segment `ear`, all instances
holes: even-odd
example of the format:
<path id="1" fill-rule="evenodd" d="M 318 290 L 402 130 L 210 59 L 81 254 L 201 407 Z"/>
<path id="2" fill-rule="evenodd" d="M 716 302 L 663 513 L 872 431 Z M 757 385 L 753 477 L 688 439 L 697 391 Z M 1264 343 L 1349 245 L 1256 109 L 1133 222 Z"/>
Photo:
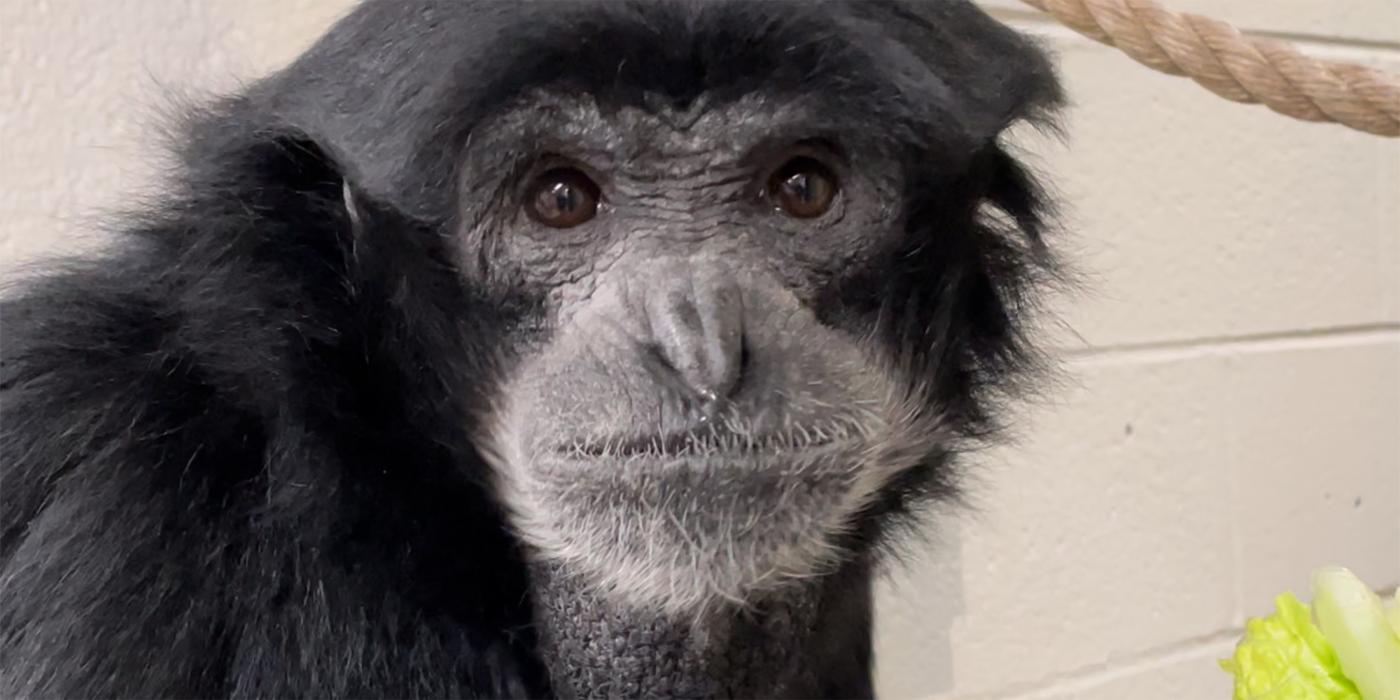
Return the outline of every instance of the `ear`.
<path id="1" fill-rule="evenodd" d="M 992 140 L 1011 124 L 1026 118 L 1046 125 L 1063 102 L 1063 94 L 1053 65 L 1045 49 L 1035 41 L 992 18 L 973 3 L 965 0 L 914 3 L 901 0 L 870 0 L 854 3 L 858 12 L 872 13 L 903 50 L 912 56 L 948 94 L 939 100 L 962 125 L 974 144 Z"/>
<path id="2" fill-rule="evenodd" d="M 317 214 L 348 221 L 349 213 L 343 205 L 347 186 L 354 190 L 350 175 L 331 151 L 306 134 L 294 128 L 273 124 L 244 123 L 233 114 L 197 117 L 189 124 L 180 152 L 190 188 L 193 192 L 210 191 L 248 205 L 259 215 L 281 215 L 311 209 Z"/>
<path id="3" fill-rule="evenodd" d="M 205 249 L 220 250 L 291 275 L 335 275 L 338 287 L 355 278 L 366 240 L 380 230 L 402 232 L 407 224 L 363 190 L 335 152 L 302 131 L 258 116 L 247 116 L 237 103 L 193 114 L 179 132 L 177 148 L 183 172 L 180 178 L 184 211 L 199 213 L 197 223 Z"/>

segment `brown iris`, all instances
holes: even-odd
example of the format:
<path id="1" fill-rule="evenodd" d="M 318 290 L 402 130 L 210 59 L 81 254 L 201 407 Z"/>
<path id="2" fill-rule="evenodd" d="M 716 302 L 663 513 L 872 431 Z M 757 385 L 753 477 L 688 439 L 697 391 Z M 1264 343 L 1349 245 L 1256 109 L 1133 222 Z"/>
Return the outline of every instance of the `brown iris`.
<path id="1" fill-rule="evenodd" d="M 587 175 L 575 169 L 561 168 L 548 171 L 537 177 L 529 189 L 525 203 L 528 214 L 541 224 L 555 228 L 571 228 L 589 221 L 596 215 L 599 202 L 599 188 Z"/>
<path id="2" fill-rule="evenodd" d="M 829 210 L 839 189 L 835 175 L 828 167 L 816 159 L 803 156 L 790 160 L 772 176 L 768 185 L 769 195 L 776 205 L 789 215 L 798 218 L 806 219 L 820 216 Z"/>

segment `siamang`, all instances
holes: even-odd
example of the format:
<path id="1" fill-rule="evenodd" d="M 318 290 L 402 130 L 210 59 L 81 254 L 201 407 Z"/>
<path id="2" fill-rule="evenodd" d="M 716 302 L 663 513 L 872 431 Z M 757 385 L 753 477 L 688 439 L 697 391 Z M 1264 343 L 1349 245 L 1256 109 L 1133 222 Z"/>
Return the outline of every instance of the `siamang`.
<path id="1" fill-rule="evenodd" d="M 175 163 L 159 198 L 122 217 L 120 239 L 102 254 L 53 265 L 8 293 L 3 305 L 0 554 L 0 697 L 855 697 L 872 695 L 871 580 L 913 513 L 958 496 L 957 455 L 995 436 L 1005 400 L 1036 365 L 1024 318 L 1057 268 L 1044 240 L 1045 198 L 1003 142 L 1009 125 L 1051 121 L 1062 97 L 1045 53 L 965 0 L 667 0 L 629 1 L 369 0 L 286 69 L 191 113 L 176 129 Z"/>

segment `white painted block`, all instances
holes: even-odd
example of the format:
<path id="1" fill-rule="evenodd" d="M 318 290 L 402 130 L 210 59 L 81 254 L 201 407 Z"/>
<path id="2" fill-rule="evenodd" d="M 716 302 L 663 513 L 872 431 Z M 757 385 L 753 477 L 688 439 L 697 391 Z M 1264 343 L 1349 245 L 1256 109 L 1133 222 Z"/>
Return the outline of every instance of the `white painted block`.
<path id="1" fill-rule="evenodd" d="M 1218 393 L 1226 378 L 1223 358 L 1203 357 L 1151 365 L 1089 366 L 1075 372 L 1080 388 L 1067 390 L 1060 405 L 1040 411 L 1022 447 L 984 454 L 972 495 L 978 514 L 942 519 L 926 556 L 884 590 L 877 619 L 881 691 L 888 699 L 1025 690 L 1050 677 L 1131 658 L 1228 625 L 1233 615 L 1234 593 L 1228 479 L 1226 401 Z"/>
<path id="2" fill-rule="evenodd" d="M 1150 663 L 1124 670 L 1111 670 L 1084 681 L 1071 681 L 1052 691 L 1027 695 L 1014 700 L 1227 700 L 1232 694 L 1232 677 L 1218 667 L 1217 660 L 1233 655 L 1234 641 L 1226 641 L 1202 645 L 1173 654 L 1165 661 Z"/>
<path id="3" fill-rule="evenodd" d="M 1079 335 L 1063 333 L 1057 341 L 1069 347 L 1102 346 L 1287 333 L 1295 330 L 1358 327 L 1400 322 L 1400 140 L 1385 140 L 1336 127 L 1297 122 L 1262 109 L 1226 102 L 1186 80 L 1154 73 L 1095 43 L 1058 40 L 1064 76 L 1074 105 L 1064 120 L 1072 137 L 1067 147 L 1040 138 L 1024 139 L 1066 203 L 1064 251 L 1085 275 L 1083 296 L 1055 305 L 1063 320 Z M 1400 71 L 1400 59 L 1387 63 Z"/>
<path id="4" fill-rule="evenodd" d="M 1234 424 L 1231 447 L 1236 483 L 1235 506 L 1240 555 L 1238 560 L 1242 608 L 1249 616 L 1268 613 L 1275 595 L 1290 588 L 1305 600 L 1309 597 L 1309 573 L 1316 567 L 1331 564 L 1349 566 L 1370 585 L 1390 587 L 1400 584 L 1400 336 L 1359 345 L 1253 352 L 1230 359 L 1232 384 L 1230 413 Z"/>
<path id="5" fill-rule="evenodd" d="M 157 179 L 166 155 L 158 129 L 183 101 L 198 102 L 263 75 L 291 60 L 354 2 L 348 0 L 111 1 L 55 0 L 48 2 L 0 2 L 0 135 L 0 213 L 0 276 L 33 259 L 91 249 L 107 239 L 104 227 L 113 211 L 126 208 Z"/>

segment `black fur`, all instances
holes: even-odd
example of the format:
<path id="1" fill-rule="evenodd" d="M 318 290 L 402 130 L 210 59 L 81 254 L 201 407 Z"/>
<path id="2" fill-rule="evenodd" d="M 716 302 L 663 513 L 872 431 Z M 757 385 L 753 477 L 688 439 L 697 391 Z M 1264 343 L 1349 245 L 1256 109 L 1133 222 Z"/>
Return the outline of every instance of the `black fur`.
<path id="1" fill-rule="evenodd" d="M 566 87 L 625 103 L 659 92 L 678 102 L 764 90 L 829 90 L 849 95 L 853 113 L 885 130 L 871 136 L 905 152 L 911 181 L 907 248 L 841 294 L 843 304 L 881 309 L 886 341 L 927 377 L 938 405 L 967 436 L 981 435 L 994 425 L 994 392 L 1026 364 L 1019 322 L 1037 274 L 1046 264 L 1037 188 L 995 141 L 1004 126 L 1052 108 L 1059 96 L 1047 62 L 1033 48 L 962 1 L 817 3 L 703 2 L 494 3 L 465 0 L 381 0 L 363 5 L 292 67 L 191 118 L 179 142 L 180 167 L 160 205 L 131 221 L 113 253 L 54 269 L 4 302 L 0 325 L 0 697 L 540 696 L 550 692 L 534 648 L 521 554 L 491 493 L 487 466 L 470 440 L 503 333 L 518 305 L 508 290 L 472 289 L 455 268 L 445 237 L 454 230 L 456 158 L 478 120 L 531 85 L 563 75 Z M 872 540 L 889 517 L 953 486 L 947 454 L 936 454 L 893 487 L 860 536 Z M 999 230 L 982 215 L 986 204 L 1004 210 L 1013 230 Z"/>

